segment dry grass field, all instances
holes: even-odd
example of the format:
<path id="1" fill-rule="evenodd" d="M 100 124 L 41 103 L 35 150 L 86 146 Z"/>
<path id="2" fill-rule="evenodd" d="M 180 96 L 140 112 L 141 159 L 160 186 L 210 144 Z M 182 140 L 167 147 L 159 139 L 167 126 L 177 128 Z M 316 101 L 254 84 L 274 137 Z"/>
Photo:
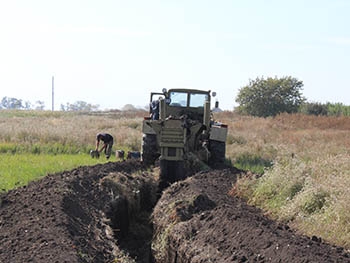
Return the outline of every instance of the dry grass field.
<path id="1" fill-rule="evenodd" d="M 45 153 L 56 153 L 56 151 L 66 153 L 88 152 L 88 150 L 95 147 L 96 134 L 99 132 L 107 132 L 113 135 L 115 140 L 114 144 L 114 148 L 123 147 L 133 150 L 139 150 L 141 144 L 140 137 L 141 120 L 146 113 L 137 111 L 128 113 L 116 111 L 117 112 L 87 114 L 67 112 L 13 111 L 0 111 L 0 153 L 12 152 L 13 153 L 22 152 Z"/>
<path id="2" fill-rule="evenodd" d="M 273 165 L 265 170 L 263 176 L 255 175 L 243 175 L 232 189 L 232 193 L 245 198 L 250 204 L 261 207 L 272 217 L 288 223 L 293 227 L 310 236 L 315 235 L 336 244 L 350 248 L 350 147 L 350 117 L 319 117 L 297 114 L 293 115 L 283 114 L 273 118 L 259 118 L 236 116 L 232 112 L 220 113 L 220 119 L 229 124 L 230 129 L 227 147 L 227 156 L 235 163 L 242 160 L 242 154 L 248 160 L 250 155 L 255 157 L 252 161 L 260 160 L 271 161 Z"/>
<path id="3" fill-rule="evenodd" d="M 251 204 L 263 208 L 269 216 L 288 223 L 302 233 L 318 236 L 327 241 L 350 248 L 350 181 L 350 117 L 320 117 L 297 114 L 293 115 L 283 114 L 273 118 L 257 118 L 237 115 L 232 112 L 214 113 L 216 119 L 229 125 L 226 152 L 228 161 L 239 168 L 254 171 L 242 174 L 236 185 L 232 187 L 231 193 L 243 197 Z M 104 131 L 111 133 L 115 139 L 114 149 L 140 150 L 141 142 L 141 122 L 146 112 L 107 112 L 89 114 L 60 112 L 0 111 L 0 155 L 29 153 L 46 155 L 87 153 L 94 146 L 96 133 Z"/>

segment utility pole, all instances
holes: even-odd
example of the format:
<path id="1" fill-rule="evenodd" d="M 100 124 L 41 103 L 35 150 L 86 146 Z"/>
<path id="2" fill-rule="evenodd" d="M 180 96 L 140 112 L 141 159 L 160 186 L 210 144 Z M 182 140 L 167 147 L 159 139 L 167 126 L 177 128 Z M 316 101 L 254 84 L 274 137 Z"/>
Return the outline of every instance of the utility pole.
<path id="1" fill-rule="evenodd" d="M 54 111 L 54 76 L 52 76 L 52 111 Z"/>

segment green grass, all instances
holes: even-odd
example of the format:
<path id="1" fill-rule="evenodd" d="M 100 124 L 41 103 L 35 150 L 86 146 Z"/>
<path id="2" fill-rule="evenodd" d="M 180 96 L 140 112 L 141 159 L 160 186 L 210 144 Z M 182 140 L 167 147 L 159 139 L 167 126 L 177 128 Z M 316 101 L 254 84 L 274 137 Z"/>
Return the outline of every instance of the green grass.
<path id="1" fill-rule="evenodd" d="M 63 144 L 58 142 L 54 143 L 23 143 L 19 144 L 8 142 L 0 143 L 0 154 L 25 154 L 29 153 L 34 154 L 47 154 L 51 155 L 64 154 L 77 154 L 90 153 L 88 152 L 96 146 L 89 144 L 85 145 L 73 144 L 74 143 L 67 144 Z"/>
<path id="2" fill-rule="evenodd" d="M 246 171 L 250 171 L 257 174 L 261 175 L 263 174 L 265 169 L 272 166 L 272 161 L 270 160 L 265 159 L 255 154 L 247 153 L 242 153 L 236 158 L 235 162 L 235 166 L 240 169 Z"/>
<path id="3" fill-rule="evenodd" d="M 26 185 L 31 181 L 42 178 L 44 176 L 51 173 L 61 172 L 66 170 L 70 170 L 83 165 L 93 165 L 99 163 L 104 163 L 107 161 L 102 154 L 101 159 L 93 159 L 87 154 L 78 154 L 74 155 L 64 154 L 53 155 L 43 154 L 0 154 L 0 192 L 7 191 L 11 189 Z"/>

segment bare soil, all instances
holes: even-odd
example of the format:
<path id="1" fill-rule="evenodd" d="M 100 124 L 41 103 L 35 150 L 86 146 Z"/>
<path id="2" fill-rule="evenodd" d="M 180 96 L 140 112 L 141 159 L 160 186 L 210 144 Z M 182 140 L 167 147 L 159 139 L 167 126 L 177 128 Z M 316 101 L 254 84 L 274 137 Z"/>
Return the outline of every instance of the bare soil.
<path id="1" fill-rule="evenodd" d="M 80 167 L 71 171 L 50 175 L 25 187 L 13 190 L 1 196 L 0 215 L 0 262 L 134 262 L 186 262 L 350 262 L 349 254 L 342 248 L 329 245 L 316 237 L 299 236 L 287 226 L 279 224 L 265 217 L 260 210 L 249 206 L 243 200 L 227 195 L 236 179 L 238 171 L 233 168 L 222 168 L 206 172 L 198 173 L 184 181 L 176 183 L 167 189 L 156 204 L 154 186 L 157 182 L 153 178 L 152 174 L 137 161 L 131 160 L 87 167 Z M 153 239 L 152 249 L 153 257 L 151 253 L 151 243 Z M 137 172 L 137 176 L 132 175 Z"/>

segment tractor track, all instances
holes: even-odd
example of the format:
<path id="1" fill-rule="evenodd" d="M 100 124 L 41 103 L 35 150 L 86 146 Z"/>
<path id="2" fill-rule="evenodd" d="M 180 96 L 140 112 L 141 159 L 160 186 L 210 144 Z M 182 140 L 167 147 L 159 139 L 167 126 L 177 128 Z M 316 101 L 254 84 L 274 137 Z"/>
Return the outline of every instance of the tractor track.
<path id="1" fill-rule="evenodd" d="M 1 196 L 0 219 L 0 262 L 131 262 L 132 257 L 137 262 L 201 262 L 350 262 L 349 254 L 342 248 L 329 245 L 316 237 L 311 238 L 298 235 L 287 226 L 279 224 L 265 217 L 259 209 L 248 206 L 243 200 L 227 195 L 236 179 L 238 171 L 233 168 L 224 168 L 199 173 L 166 189 L 156 204 L 155 181 L 151 178 L 152 174 L 136 160 L 121 162 L 111 162 L 106 164 L 79 168 L 61 173 L 49 175 L 24 187 L 13 190 Z M 116 187 L 112 180 L 117 180 L 120 184 Z M 131 207 L 130 200 L 136 200 Z"/>

